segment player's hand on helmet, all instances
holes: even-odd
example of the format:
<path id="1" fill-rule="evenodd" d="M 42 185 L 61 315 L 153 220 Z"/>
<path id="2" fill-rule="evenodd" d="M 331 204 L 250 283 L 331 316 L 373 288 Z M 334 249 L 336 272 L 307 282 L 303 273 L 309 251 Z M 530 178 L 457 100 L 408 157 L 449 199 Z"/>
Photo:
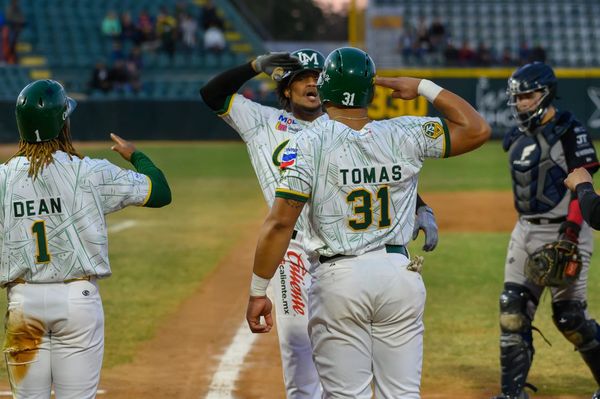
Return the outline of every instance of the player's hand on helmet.
<path id="1" fill-rule="evenodd" d="M 427 252 L 434 250 L 438 242 L 438 228 L 433 211 L 429 206 L 423 205 L 417 209 L 412 239 L 415 240 L 418 235 L 420 230 L 423 230 L 425 237 L 425 241 L 422 249 Z"/>
<path id="2" fill-rule="evenodd" d="M 272 309 L 272 304 L 269 298 L 265 296 L 258 297 L 250 296 L 247 308 L 246 317 L 250 330 L 254 333 L 267 333 L 273 328 Z M 266 324 L 261 324 L 261 316 L 263 316 Z"/>
<path id="3" fill-rule="evenodd" d="M 410 100 L 415 99 L 418 95 L 418 87 L 421 80 L 416 78 L 406 77 L 382 77 L 376 76 L 374 82 L 378 86 L 389 88 L 393 90 L 392 95 L 393 98 L 399 98 L 405 100 Z"/>
<path id="4" fill-rule="evenodd" d="M 565 186 L 574 192 L 578 184 L 586 182 L 593 183 L 592 177 L 588 171 L 582 167 L 581 168 L 577 168 L 572 171 L 567 177 L 564 181 Z"/>
<path id="5" fill-rule="evenodd" d="M 137 150 L 134 144 L 128 141 L 113 133 L 109 134 L 115 144 L 110 149 L 120 154 L 125 160 L 130 161 L 132 154 Z"/>
<path id="6" fill-rule="evenodd" d="M 271 76 L 275 79 L 277 75 L 282 76 L 285 72 L 298 69 L 302 67 L 302 65 L 299 59 L 290 55 L 290 53 L 284 52 L 274 52 L 258 56 L 252 63 L 254 70 L 259 73 L 263 72 Z M 280 74 L 274 74 L 276 69 L 279 69 Z"/>

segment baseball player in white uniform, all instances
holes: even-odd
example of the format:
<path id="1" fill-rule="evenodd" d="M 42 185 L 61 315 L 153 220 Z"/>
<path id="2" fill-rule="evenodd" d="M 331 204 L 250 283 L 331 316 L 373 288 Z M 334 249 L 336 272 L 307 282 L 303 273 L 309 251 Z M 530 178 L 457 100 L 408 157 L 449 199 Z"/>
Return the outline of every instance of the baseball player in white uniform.
<path id="1" fill-rule="evenodd" d="M 104 342 L 104 316 L 96 279 L 110 277 L 105 215 L 130 205 L 160 207 L 171 202 L 170 189 L 164 176 L 148 157 L 136 150 L 132 144 L 113 134 L 113 149 L 135 166 L 139 173 L 118 167 L 105 160 L 92 159 L 80 156 L 71 143 L 69 116 L 76 105 L 59 83 L 51 80 L 40 80 L 27 85 L 19 95 L 16 105 L 16 118 L 21 139 L 18 152 L 8 161 L 0 166 L 0 286 L 7 288 L 8 308 L 5 326 L 6 334 L 3 347 L 11 388 L 15 398 L 32 399 L 50 398 L 52 385 L 58 399 L 95 398 L 102 362 Z"/>
<path id="2" fill-rule="evenodd" d="M 283 155 L 286 163 L 273 205 L 259 236 L 246 318 L 253 333 L 269 332 L 272 327 L 271 302 L 265 295 L 266 289 L 288 245 L 296 222 L 306 203 L 308 220 L 304 243 L 308 250 L 316 252 L 320 257 L 311 266 L 312 285 L 309 294 L 309 332 L 315 363 L 324 389 L 323 398 L 372 398 L 371 382 L 377 398 L 419 399 L 423 328 L 422 317 L 425 300 L 425 289 L 419 274 L 407 269 L 409 258 L 405 245 L 409 242 L 413 230 L 418 173 L 425 157 L 442 157 L 461 154 L 479 147 L 490 135 L 490 126 L 466 101 L 429 81 L 410 78 L 378 78 L 375 83 L 394 89 L 394 97 L 413 99 L 419 93 L 432 102 L 445 118 L 400 117 L 384 121 L 370 121 L 366 111 L 374 93 L 375 65 L 367 54 L 356 48 L 340 48 L 328 55 L 317 83 L 319 94 L 329 118 L 320 118 L 300 134 L 291 139 Z"/>
<path id="3" fill-rule="evenodd" d="M 249 63 L 227 70 L 211 79 L 200 91 L 205 103 L 238 132 L 247 145 L 248 152 L 266 201 L 270 206 L 275 198 L 275 190 L 281 175 L 280 167 L 287 162 L 283 157 L 283 151 L 289 140 L 319 117 L 328 118 L 323 113 L 316 86 L 318 75 L 323 68 L 324 58 L 319 52 L 311 49 L 303 49 L 290 53 L 274 53 L 261 56 Z M 321 390 L 317 372 L 313 362 L 308 330 L 307 292 L 311 281 L 307 271 L 311 262 L 309 254 L 301 243 L 306 222 L 304 214 L 298 220 L 290 244 L 283 257 L 273 278 L 277 323 L 286 392 L 289 399 L 303 398 L 321 398 Z M 262 71 L 271 75 L 277 67 L 284 72 L 277 84 L 277 92 L 282 109 L 262 105 L 236 93 L 244 83 Z M 418 209 L 415 233 L 422 228 L 426 234 L 424 250 L 433 250 L 437 242 L 437 228 L 432 210 L 418 197 Z"/>

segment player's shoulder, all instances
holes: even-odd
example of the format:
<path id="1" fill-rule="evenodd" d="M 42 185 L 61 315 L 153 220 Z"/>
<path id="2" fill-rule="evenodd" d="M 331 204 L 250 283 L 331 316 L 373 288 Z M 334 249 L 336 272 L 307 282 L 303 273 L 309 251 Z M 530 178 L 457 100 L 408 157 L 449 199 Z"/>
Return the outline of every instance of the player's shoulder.
<path id="1" fill-rule="evenodd" d="M 238 93 L 234 93 L 231 97 L 230 102 L 230 109 L 225 113 L 229 113 L 232 108 L 237 108 L 243 111 L 246 110 L 246 111 L 253 110 L 256 112 L 274 114 L 281 113 L 281 110 L 275 107 L 268 105 L 262 104 L 246 97 L 242 94 Z"/>

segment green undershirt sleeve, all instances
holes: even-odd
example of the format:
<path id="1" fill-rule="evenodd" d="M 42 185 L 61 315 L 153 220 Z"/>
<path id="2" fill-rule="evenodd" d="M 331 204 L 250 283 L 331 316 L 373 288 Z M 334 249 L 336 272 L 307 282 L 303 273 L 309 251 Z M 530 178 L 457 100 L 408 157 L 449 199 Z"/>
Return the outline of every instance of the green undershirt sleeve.
<path id="1" fill-rule="evenodd" d="M 139 173 L 146 175 L 151 180 L 151 185 L 149 197 L 143 206 L 148 207 L 156 208 L 168 205 L 171 201 L 171 191 L 167 181 L 162 171 L 154 165 L 154 163 L 143 153 L 136 150 L 132 155 L 130 161 Z"/>

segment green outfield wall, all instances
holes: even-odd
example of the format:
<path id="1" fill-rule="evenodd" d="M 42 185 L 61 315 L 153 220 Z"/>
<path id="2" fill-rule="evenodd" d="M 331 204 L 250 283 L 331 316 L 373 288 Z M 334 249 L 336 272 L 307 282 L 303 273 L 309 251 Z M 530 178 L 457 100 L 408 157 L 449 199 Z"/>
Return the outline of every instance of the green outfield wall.
<path id="1" fill-rule="evenodd" d="M 74 137 L 79 140 L 103 140 L 109 132 L 115 132 L 132 139 L 191 140 L 239 140 L 238 135 L 199 100 L 193 101 L 124 100 L 117 101 L 81 100 L 72 117 Z M 492 125 L 494 137 L 499 138 L 513 125 L 510 111 L 506 105 L 506 81 L 514 69 L 423 69 L 379 70 L 378 74 L 384 76 L 411 76 L 427 78 L 463 97 L 477 108 Z M 562 109 L 569 109 L 586 126 L 595 138 L 600 138 L 600 69 L 556 69 L 559 80 L 557 106 Z M 407 114 L 416 115 L 436 115 L 435 109 L 422 97 L 409 101 L 392 99 L 388 90 L 378 87 L 369 114 L 373 119 L 389 118 Z M 16 124 L 14 118 L 14 102 L 0 102 L 0 142 L 11 142 L 16 140 Z"/>

